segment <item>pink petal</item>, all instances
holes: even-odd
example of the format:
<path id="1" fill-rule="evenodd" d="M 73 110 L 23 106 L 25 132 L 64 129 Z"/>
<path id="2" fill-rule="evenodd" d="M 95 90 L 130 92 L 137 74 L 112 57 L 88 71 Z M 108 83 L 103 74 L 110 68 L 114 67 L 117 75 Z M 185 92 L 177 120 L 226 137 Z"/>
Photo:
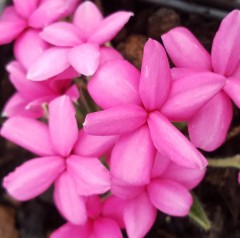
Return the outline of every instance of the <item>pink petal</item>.
<path id="1" fill-rule="evenodd" d="M 123 56 L 116 50 L 114 48 L 105 46 L 101 46 L 103 47 L 100 47 L 100 62 L 99 64 L 101 65 L 107 62 L 112 60 L 117 59 L 123 60 Z"/>
<path id="2" fill-rule="evenodd" d="M 138 92 L 138 86 L 140 75 L 137 69 L 132 65 L 128 62 L 123 60 L 114 60 L 107 62 L 100 67 L 95 74 L 91 79 L 88 85 L 88 90 L 91 96 L 98 105 L 104 109 L 109 108 L 123 104 L 136 104 L 140 105 L 141 101 Z"/>
<path id="3" fill-rule="evenodd" d="M 188 214 L 192 204 L 192 197 L 191 195 L 186 188 L 179 184 L 175 182 L 174 181 L 161 179 L 162 180 L 155 180 L 151 182 L 151 183 L 148 187 L 148 191 L 150 199 L 154 206 L 161 211 L 169 215 L 174 216 L 185 216 Z"/>
<path id="4" fill-rule="evenodd" d="M 222 22 L 218 31 L 215 36 L 212 47 L 212 64 L 215 72 L 222 74 L 226 76 L 231 76 L 240 61 L 240 51 L 239 47 L 240 29 L 240 14 L 239 10 L 234 10 L 225 17 Z"/>
<path id="5" fill-rule="evenodd" d="M 73 177 L 76 184 L 79 195 L 90 196 L 88 195 L 100 194 L 104 193 L 110 189 L 110 175 L 108 171 L 101 163 L 97 158 L 88 158 L 72 155 L 67 160 L 67 164 L 68 170 L 72 177 Z"/>
<path id="6" fill-rule="evenodd" d="M 162 154 L 159 152 L 157 152 L 152 170 L 152 178 L 155 178 L 161 176 L 168 168 L 171 162 L 171 161 L 167 156 Z"/>
<path id="7" fill-rule="evenodd" d="M 115 13 L 114 13 L 107 17 L 102 21 L 100 23 L 97 28 L 96 27 L 93 33 L 92 31 L 92 33 L 88 41 L 88 42 L 95 43 L 100 45 L 105 43 L 111 41 L 124 26 L 129 20 L 130 17 L 134 15 L 133 14 L 132 12 L 128 12 L 120 11 Z"/>
<path id="8" fill-rule="evenodd" d="M 49 188 L 54 181 L 65 168 L 64 161 L 59 157 L 44 157 L 30 160 L 19 167 L 13 172 L 4 178 L 3 186 L 11 196 L 20 201 L 25 201 L 33 198 L 39 195 Z"/>
<path id="9" fill-rule="evenodd" d="M 238 108 L 240 108 L 240 96 L 239 98 L 240 92 L 240 78 L 238 77 L 239 78 L 235 77 L 237 78 L 228 78 L 224 87 L 224 90 L 227 94 L 233 101 Z"/>
<path id="10" fill-rule="evenodd" d="M 7 120 L 4 124 L 0 132 L 3 137 L 36 154 L 44 156 L 47 155 L 55 155 L 54 149 L 53 149 L 50 138 L 48 130 L 48 128 L 45 124 L 33 119 L 24 117 L 17 116 Z"/>
<path id="11" fill-rule="evenodd" d="M 7 100 L 2 111 L 2 117 L 11 117 L 16 116 L 18 115 L 27 117 L 31 117 L 35 118 L 39 116 L 37 113 L 36 116 L 34 112 L 32 115 L 31 111 L 29 114 L 28 112 L 25 108 L 25 107 L 28 102 L 27 100 L 18 93 L 15 93 L 14 95 Z M 41 117 L 41 114 L 40 115 Z"/>
<path id="12" fill-rule="evenodd" d="M 79 6 L 75 12 L 73 19 L 73 24 L 75 24 L 83 33 L 85 37 L 84 39 L 85 41 L 89 38 L 96 28 L 100 23 L 102 21 L 103 17 L 101 13 L 97 7 L 94 3 L 89 1 L 85 1 Z"/>
<path id="13" fill-rule="evenodd" d="M 173 62 L 177 67 L 181 67 L 199 70 L 211 70 L 211 61 L 209 53 L 203 47 L 193 34 L 186 28 L 182 27 L 177 27 L 166 33 L 162 35 L 162 39 L 165 47 L 170 57 Z"/>
<path id="14" fill-rule="evenodd" d="M 177 121 L 183 121 L 187 120 L 192 117 L 195 113 L 220 91 L 223 87 L 225 85 L 226 79 L 220 75 L 208 72 L 200 73 L 196 72 L 188 75 L 177 80 L 173 81 L 171 90 L 167 102 L 163 105 L 162 109 L 162 113 L 166 115 L 170 120 Z"/>
<path id="15" fill-rule="evenodd" d="M 80 93 L 77 87 L 77 85 L 72 85 L 65 93 L 64 95 L 68 96 L 68 98 L 69 96 L 71 100 L 75 102 L 79 99 L 80 95 Z"/>
<path id="16" fill-rule="evenodd" d="M 14 45 L 14 54 L 17 60 L 20 61 L 23 66 L 27 69 L 36 61 L 47 48 L 48 44 L 42 40 L 39 36 L 39 31 L 33 30 L 27 30 L 19 37 L 18 38 Z"/>
<path id="17" fill-rule="evenodd" d="M 52 92 L 47 86 L 42 83 L 37 82 L 33 82 L 26 79 L 26 73 L 24 69 L 20 63 L 16 61 L 13 61 L 8 64 L 6 68 L 10 75 L 9 79 L 19 93 L 27 99 L 32 100 L 41 97 L 47 96 L 52 94 Z"/>
<path id="18" fill-rule="evenodd" d="M 51 80 L 60 80 L 73 79 L 77 77 L 80 77 L 80 74 L 74 69 L 72 68 L 74 67 L 70 67 L 66 69 L 66 70 L 59 74 L 51 78 Z"/>
<path id="19" fill-rule="evenodd" d="M 141 195 L 134 199 L 130 200 L 126 202 L 126 206 L 124 212 L 124 219 L 126 227 L 126 230 L 129 238 L 140 238 L 145 237 L 145 236 L 151 228 L 155 221 L 157 213 L 155 208 L 154 207 L 151 203 L 147 194 L 148 193 L 142 193 Z"/>
<path id="20" fill-rule="evenodd" d="M 84 125 L 84 129 L 88 134 L 93 135 L 98 135 L 102 136 L 111 135 L 118 135 L 126 133 L 134 130 L 138 128 L 145 123 L 147 118 L 147 114 L 143 108 L 136 105 L 127 104 L 129 105 L 124 105 L 108 109 L 101 111 L 88 114 L 85 119 Z"/>
<path id="21" fill-rule="evenodd" d="M 63 0 L 52 0 L 50 1 L 43 1 L 41 5 L 36 9 L 30 17 L 29 20 L 29 25 L 34 28 L 42 28 L 60 19 L 65 17 L 71 13 L 77 2 L 76 0 L 67 0 L 69 1 Z"/>
<path id="22" fill-rule="evenodd" d="M 53 145 L 57 153 L 64 157 L 68 156 L 73 148 L 74 144 L 75 144 L 78 137 L 78 129 L 77 122 L 75 116 L 75 109 L 69 97 L 65 96 L 61 96 L 52 101 L 49 105 L 49 130 L 52 142 Z"/>
<path id="23" fill-rule="evenodd" d="M 159 179 L 167 179 L 171 180 L 180 184 L 189 190 L 193 189 L 195 187 L 200 183 L 204 176 L 206 171 L 205 170 L 193 169 L 188 168 L 177 165 L 176 163 L 170 162 L 169 166 L 168 167 L 163 173 Z"/>
<path id="24" fill-rule="evenodd" d="M 0 32 L 2 32 L 2 34 L 0 36 L 0 45 L 9 43 L 17 38 L 24 29 L 26 28 L 27 24 L 25 20 L 18 16 L 18 15 L 16 12 L 14 7 L 8 7 L 3 11 L 3 15 L 1 16 L 0 23 Z"/>
<path id="25" fill-rule="evenodd" d="M 113 177 L 112 180 L 111 190 L 112 194 L 113 194 L 120 198 L 125 199 L 132 199 L 136 197 L 144 191 L 145 187 L 145 185 L 143 185 L 139 186 L 130 184 L 118 179 Z"/>
<path id="26" fill-rule="evenodd" d="M 68 49 L 66 48 L 57 48 L 54 47 L 47 50 L 33 63 L 29 69 L 27 76 L 28 79 L 35 81 L 40 81 L 45 80 L 58 74 L 66 70 L 70 65 L 68 61 L 67 55 Z M 54 61 L 54 66 L 53 64 Z"/>
<path id="27" fill-rule="evenodd" d="M 84 198 L 80 197 L 77 193 L 76 187 L 74 182 L 72 178 L 69 174 L 69 173 L 65 171 L 59 177 L 56 181 L 55 183 L 54 194 L 54 200 L 56 205 L 58 209 L 65 218 L 69 221 L 74 224 L 82 224 L 86 223 L 87 219 L 87 213 Z"/>
<path id="28" fill-rule="evenodd" d="M 77 142 L 74 147 L 74 154 L 85 156 L 94 157 L 99 157 L 99 158 L 105 155 L 112 150 L 113 146 L 115 145 L 116 141 L 119 138 L 116 136 L 95 136 L 86 134 L 82 128 L 79 133 Z"/>
<path id="29" fill-rule="evenodd" d="M 83 44 L 79 46 L 75 47 L 69 51 L 68 55 L 69 61 L 73 68 L 78 72 L 86 76 L 90 76 L 94 74 L 96 71 L 99 65 L 100 59 L 100 55 L 99 46 L 94 44 L 90 44 L 86 43 L 88 44 Z"/>
<path id="30" fill-rule="evenodd" d="M 149 39 L 145 45 L 143 59 L 142 63 L 141 76 L 139 88 L 139 92 L 144 105 L 146 109 L 150 111 L 154 110 L 159 109 L 165 101 L 169 93 L 170 89 L 170 82 L 171 80 L 170 69 L 166 53 L 162 46 L 156 41 Z"/>
<path id="31" fill-rule="evenodd" d="M 108 217 L 114 220 L 118 223 L 119 227 L 123 228 L 125 227 L 123 219 L 123 213 L 125 206 L 125 200 L 124 200 L 113 195 L 104 200 L 104 202 L 102 210 L 102 214 L 104 217 Z"/>
<path id="32" fill-rule="evenodd" d="M 45 27 L 41 33 L 40 34 L 41 38 L 45 40 L 47 42 L 56 46 L 61 46 L 65 47 L 70 46 L 74 46 L 78 45 L 82 43 L 81 37 L 81 33 L 78 28 L 74 26 L 74 25 L 67 22 L 59 22 L 52 24 L 49 26 Z"/>
<path id="33" fill-rule="evenodd" d="M 203 156 L 187 139 L 181 132 L 177 130 L 177 128 L 172 125 L 160 112 L 154 112 L 149 115 L 148 122 L 153 142 L 158 151 L 164 155 L 168 156 L 172 161 L 182 166 L 192 168 L 201 169 L 205 168 L 207 164 L 207 160 Z"/>
<path id="34" fill-rule="evenodd" d="M 32 13 L 33 12 L 34 12 L 37 7 L 39 0 L 13 0 L 14 6 L 18 14 L 24 18 L 28 18 Z"/>
<path id="35" fill-rule="evenodd" d="M 94 237 L 97 238 L 121 238 L 123 237 L 119 226 L 118 226 L 117 222 L 112 219 L 108 218 L 101 217 L 101 218 L 96 219 L 94 223 L 93 222 Z"/>
<path id="36" fill-rule="evenodd" d="M 225 142 L 228 130 L 231 124 L 233 113 L 232 106 L 231 102 L 228 97 L 224 92 L 220 92 L 204 106 L 189 120 L 188 124 L 188 128 L 191 141 L 195 146 L 202 149 L 206 151 L 213 151 L 219 147 Z"/>
<path id="37" fill-rule="evenodd" d="M 93 196 L 88 196 L 86 199 L 86 205 L 88 217 L 91 219 L 91 218 L 94 219 L 100 216 L 101 214 L 102 208 L 102 204 L 101 197 L 97 195 L 91 195 Z"/>
<path id="38" fill-rule="evenodd" d="M 66 237 L 73 238 L 80 238 L 78 237 L 85 238 L 89 238 L 90 234 L 90 231 L 91 227 L 89 223 L 88 223 L 84 225 L 75 225 L 70 223 L 66 223 L 66 224 L 62 226 L 55 231 L 50 235 L 50 238 L 68 238 Z"/>
<path id="39" fill-rule="evenodd" d="M 152 142 L 148 126 L 143 126 L 134 131 L 120 137 L 115 146 L 112 152 L 111 162 L 110 167 L 111 172 L 113 176 L 127 183 L 134 185 L 141 185 L 146 184 L 150 181 L 151 172 L 154 160 L 156 153 L 156 151 Z M 129 166 L 133 164 L 135 166 Z"/>

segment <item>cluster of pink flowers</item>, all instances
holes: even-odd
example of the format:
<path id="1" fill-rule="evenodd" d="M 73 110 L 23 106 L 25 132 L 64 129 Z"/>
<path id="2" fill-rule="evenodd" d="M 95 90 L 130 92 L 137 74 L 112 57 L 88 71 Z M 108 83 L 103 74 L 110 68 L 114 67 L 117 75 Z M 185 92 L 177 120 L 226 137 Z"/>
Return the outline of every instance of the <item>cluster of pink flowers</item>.
<path id="1" fill-rule="evenodd" d="M 204 177 L 207 160 L 195 147 L 208 151 L 216 150 L 224 141 L 232 118 L 232 105 L 230 99 L 240 108 L 240 49 L 237 42 L 240 37 L 240 12 L 236 10 L 230 13 L 222 22 L 213 42 L 211 57 L 189 30 L 182 27 L 175 28 L 162 36 L 163 43 L 176 68 L 171 69 L 163 46 L 155 40 L 149 39 L 145 45 L 142 63 L 141 73 L 115 50 L 107 45 L 134 14 L 130 12 L 120 11 L 104 18 L 96 6 L 90 0 L 79 4 L 79 0 L 15 0 L 14 5 L 6 8 L 0 20 L 0 40 L 1 44 L 14 41 L 14 54 L 16 59 L 6 66 L 10 80 L 16 89 L 16 93 L 7 102 L 2 114 L 8 118 L 1 129 L 1 136 L 19 145 L 37 155 L 34 159 L 28 161 L 4 178 L 3 186 L 11 196 L 20 201 L 26 201 L 41 194 L 54 184 L 53 199 L 58 210 L 68 222 L 52 234 L 52 238 L 80 237 L 113 238 L 122 238 L 121 229 L 126 229 L 129 238 L 143 238 L 155 222 L 157 210 L 172 216 L 186 216 L 191 208 L 193 200 L 190 192 Z M 75 108 L 78 107 L 79 90 L 73 79 L 82 75 L 88 76 L 88 91 L 94 101 L 102 110 L 88 114 L 81 129 L 78 125 Z M 191 143 L 171 122 L 173 121 L 187 121 Z M 65 18 L 70 16 L 72 21 L 67 22 Z"/>

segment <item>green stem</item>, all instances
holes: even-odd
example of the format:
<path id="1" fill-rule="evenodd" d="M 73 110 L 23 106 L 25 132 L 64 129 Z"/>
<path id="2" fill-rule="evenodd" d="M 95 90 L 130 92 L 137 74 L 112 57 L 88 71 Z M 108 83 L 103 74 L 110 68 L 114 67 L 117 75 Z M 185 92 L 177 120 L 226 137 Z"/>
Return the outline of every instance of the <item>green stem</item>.
<path id="1" fill-rule="evenodd" d="M 226 168 L 228 167 L 233 168 L 240 169 L 240 155 L 236 155 L 236 156 L 229 158 L 212 159 L 208 159 L 208 166 L 213 167 Z"/>

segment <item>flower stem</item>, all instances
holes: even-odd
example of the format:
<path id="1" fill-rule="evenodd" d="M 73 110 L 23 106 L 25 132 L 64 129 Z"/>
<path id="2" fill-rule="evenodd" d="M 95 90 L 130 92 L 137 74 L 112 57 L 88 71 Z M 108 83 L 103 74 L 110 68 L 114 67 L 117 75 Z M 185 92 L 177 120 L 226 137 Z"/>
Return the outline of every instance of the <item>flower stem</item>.
<path id="1" fill-rule="evenodd" d="M 208 159 L 208 166 L 212 167 L 227 168 L 227 167 L 229 168 L 233 168 L 240 169 L 240 155 L 238 155 L 228 158 L 211 159 Z"/>

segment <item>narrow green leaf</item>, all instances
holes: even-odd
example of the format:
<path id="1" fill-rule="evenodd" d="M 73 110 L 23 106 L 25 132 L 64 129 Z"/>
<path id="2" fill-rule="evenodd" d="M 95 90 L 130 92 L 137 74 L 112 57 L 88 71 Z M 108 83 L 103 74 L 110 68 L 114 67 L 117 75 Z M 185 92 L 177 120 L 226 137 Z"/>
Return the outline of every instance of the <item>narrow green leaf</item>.
<path id="1" fill-rule="evenodd" d="M 189 218 L 193 221 L 199 226 L 206 231 L 209 231 L 211 228 L 211 224 L 202 205 L 197 197 L 198 196 L 193 195 L 193 197 L 194 201 L 191 209 L 189 214 Z"/>

